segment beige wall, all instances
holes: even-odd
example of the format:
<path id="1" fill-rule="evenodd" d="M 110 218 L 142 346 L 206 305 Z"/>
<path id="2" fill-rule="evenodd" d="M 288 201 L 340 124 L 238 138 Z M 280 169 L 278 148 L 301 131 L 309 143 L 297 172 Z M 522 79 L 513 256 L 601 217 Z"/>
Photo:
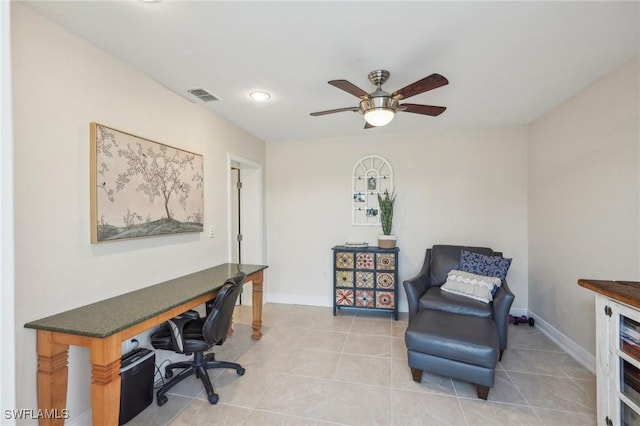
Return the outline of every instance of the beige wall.
<path id="1" fill-rule="evenodd" d="M 614 280 L 640 280 L 640 242 L 639 105 L 639 73 L 637 59 L 601 79 L 530 125 L 528 157 L 529 187 L 529 310 L 591 354 L 595 354 L 594 294 L 577 286 L 578 278 Z"/>
<path id="2" fill-rule="evenodd" d="M 516 296 L 513 308 L 527 312 L 527 233 L 526 126 L 491 129 L 432 130 L 420 135 L 377 136 L 374 130 L 363 131 L 362 137 L 323 140 L 272 142 L 267 143 L 267 161 L 269 168 L 267 179 L 267 238 L 270 278 L 267 298 L 272 301 L 331 306 L 332 302 L 332 270 L 331 247 L 349 241 L 366 241 L 374 245 L 381 227 L 351 226 L 351 177 L 354 164 L 364 155 L 375 154 L 385 157 L 394 167 L 397 197 L 395 206 L 393 233 L 397 235 L 400 249 L 400 280 L 409 278 L 420 270 L 426 248 L 436 244 L 460 244 L 489 246 L 514 259 L 507 278 Z M 402 305 L 406 311 L 406 299 L 402 288 Z"/>
<path id="3" fill-rule="evenodd" d="M 264 143 L 202 108 L 169 91 L 129 66 L 46 20 L 19 4 L 13 3 L 12 18 L 15 160 L 16 308 L 17 408 L 36 408 L 36 361 L 35 332 L 21 327 L 25 322 L 153 284 L 228 260 L 227 174 L 228 154 L 234 154 L 260 164 L 265 162 Z M 216 237 L 210 240 L 205 233 L 158 237 L 94 245 L 90 244 L 89 206 L 89 124 L 92 120 L 154 140 L 204 155 L 205 191 L 205 230 L 213 224 Z M 86 350 L 72 348 L 70 352 L 70 376 L 68 406 L 73 416 L 78 416 L 90 408 L 88 354 Z"/>

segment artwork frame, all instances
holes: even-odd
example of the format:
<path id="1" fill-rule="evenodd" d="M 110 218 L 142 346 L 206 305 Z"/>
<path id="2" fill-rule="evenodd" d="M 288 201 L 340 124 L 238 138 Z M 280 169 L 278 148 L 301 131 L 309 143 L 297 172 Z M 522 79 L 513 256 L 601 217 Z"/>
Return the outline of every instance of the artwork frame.
<path id="1" fill-rule="evenodd" d="M 90 193 L 91 243 L 185 233 L 202 232 L 204 215 L 204 184 L 203 155 L 195 153 L 148 139 L 95 122 L 90 122 Z"/>

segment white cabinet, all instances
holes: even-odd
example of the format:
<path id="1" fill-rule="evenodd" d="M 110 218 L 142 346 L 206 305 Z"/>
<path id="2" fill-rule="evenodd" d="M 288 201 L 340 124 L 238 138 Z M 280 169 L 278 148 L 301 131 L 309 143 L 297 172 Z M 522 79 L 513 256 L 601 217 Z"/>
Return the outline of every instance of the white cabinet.
<path id="1" fill-rule="evenodd" d="M 607 288 L 593 288 L 583 284 L 584 280 L 580 280 L 579 284 L 597 292 L 596 299 L 596 342 L 597 374 L 597 425 L 612 426 L 616 425 L 640 426 L 640 302 L 640 287 L 628 282 L 624 283 L 607 281 L 588 281 L 592 284 L 608 284 Z M 615 285 L 628 286 L 619 288 L 624 291 L 622 301 L 618 298 L 620 294 L 615 292 Z"/>

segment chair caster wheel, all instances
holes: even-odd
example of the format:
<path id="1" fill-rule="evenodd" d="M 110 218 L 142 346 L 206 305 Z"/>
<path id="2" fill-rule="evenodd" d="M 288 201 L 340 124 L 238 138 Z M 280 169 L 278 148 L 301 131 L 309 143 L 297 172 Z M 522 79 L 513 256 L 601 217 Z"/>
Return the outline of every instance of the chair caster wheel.
<path id="1" fill-rule="evenodd" d="M 165 378 L 168 379 L 173 377 L 173 371 L 171 370 L 165 370 Z"/>
<path id="2" fill-rule="evenodd" d="M 157 397 L 157 405 L 160 406 L 164 405 L 168 400 L 168 398 L 166 395 L 162 395 Z"/>
<path id="3" fill-rule="evenodd" d="M 241 367 L 236 370 L 238 376 L 243 376 L 245 374 L 246 370 L 242 367 Z"/>
<path id="4" fill-rule="evenodd" d="M 529 326 L 533 327 L 535 323 L 534 318 L 530 317 L 528 320 L 528 322 Z"/>
<path id="5" fill-rule="evenodd" d="M 208 396 L 208 401 L 212 404 L 217 404 L 219 398 L 217 394 L 213 393 L 209 395 Z"/>

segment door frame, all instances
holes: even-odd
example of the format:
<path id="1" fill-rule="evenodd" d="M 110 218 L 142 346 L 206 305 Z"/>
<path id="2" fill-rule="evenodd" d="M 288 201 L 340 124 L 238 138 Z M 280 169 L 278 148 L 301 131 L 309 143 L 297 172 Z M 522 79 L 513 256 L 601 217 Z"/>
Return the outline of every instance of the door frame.
<path id="1" fill-rule="evenodd" d="M 236 236 L 232 235 L 233 229 L 234 211 L 232 190 L 238 191 L 232 187 L 234 179 L 232 167 L 240 168 L 241 172 L 252 169 L 256 175 L 246 181 L 247 172 L 241 174 L 243 185 L 241 194 L 241 210 L 240 219 L 243 236 L 242 247 L 242 258 L 245 263 L 264 264 L 265 255 L 264 244 L 264 225 L 265 221 L 263 195 L 263 165 L 234 154 L 229 154 L 227 164 L 227 175 L 228 179 L 227 186 L 228 228 L 228 258 L 230 263 L 233 256 L 234 244 Z M 247 215 L 259 218 L 258 222 L 249 227 L 245 224 L 244 219 Z M 248 251 L 251 255 L 247 256 Z"/>
<path id="2" fill-rule="evenodd" d="M 11 75 L 11 2 L 0 2 L 0 77 L 0 231 L 0 343 L 2 347 L 0 354 L 0 407 L 4 409 L 16 408 L 17 391 L 16 382 L 16 351 L 15 306 L 15 277 L 14 188 L 14 144 Z M 16 418 L 2 420 L 2 424 L 16 425 Z"/>

